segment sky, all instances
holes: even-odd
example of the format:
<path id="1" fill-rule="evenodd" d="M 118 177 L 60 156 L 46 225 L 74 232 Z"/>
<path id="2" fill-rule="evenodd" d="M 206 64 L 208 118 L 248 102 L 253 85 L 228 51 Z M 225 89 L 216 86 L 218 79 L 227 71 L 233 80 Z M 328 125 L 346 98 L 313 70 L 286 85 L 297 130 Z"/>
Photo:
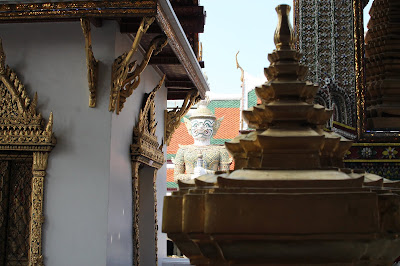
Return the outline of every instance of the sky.
<path id="1" fill-rule="evenodd" d="M 274 33 L 278 19 L 275 9 L 278 4 L 287 4 L 292 6 L 290 17 L 293 26 L 293 0 L 247 0 L 247 4 L 243 4 L 243 0 L 200 0 L 200 5 L 204 6 L 206 13 L 206 20 L 204 33 L 200 34 L 200 40 L 203 45 L 203 59 L 205 63 L 204 73 L 207 75 L 211 93 L 218 93 L 241 94 L 240 70 L 236 68 L 236 53 L 240 51 L 238 57 L 239 63 L 245 72 L 245 76 L 247 89 L 251 89 L 267 81 L 263 73 L 265 67 L 269 67 L 269 62 L 267 59 L 268 53 L 271 53 L 275 47 L 273 40 Z"/>

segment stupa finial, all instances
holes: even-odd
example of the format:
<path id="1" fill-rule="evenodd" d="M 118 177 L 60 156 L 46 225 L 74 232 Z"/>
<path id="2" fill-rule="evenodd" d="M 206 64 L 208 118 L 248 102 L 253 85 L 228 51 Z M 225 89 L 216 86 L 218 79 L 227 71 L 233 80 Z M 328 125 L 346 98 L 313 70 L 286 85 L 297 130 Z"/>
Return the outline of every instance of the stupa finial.
<path id="1" fill-rule="evenodd" d="M 276 7 L 276 11 L 278 14 L 278 23 L 274 36 L 274 41 L 277 50 L 290 50 L 294 49 L 295 41 L 295 35 L 292 27 L 289 21 L 289 14 L 291 9 L 289 5 L 279 5 Z"/>

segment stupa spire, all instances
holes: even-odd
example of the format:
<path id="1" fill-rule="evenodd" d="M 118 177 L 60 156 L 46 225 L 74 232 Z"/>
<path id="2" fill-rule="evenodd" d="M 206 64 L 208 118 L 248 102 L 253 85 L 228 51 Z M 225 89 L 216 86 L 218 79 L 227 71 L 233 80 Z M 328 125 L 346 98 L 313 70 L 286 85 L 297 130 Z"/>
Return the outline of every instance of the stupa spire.
<path id="1" fill-rule="evenodd" d="M 256 92 L 262 103 L 242 113 L 248 124 L 257 130 L 245 136 L 241 136 L 226 144 L 228 150 L 238 157 L 246 157 L 248 162 L 238 166 L 244 168 L 282 169 L 286 168 L 295 169 L 318 169 L 333 161 L 324 159 L 321 165 L 321 155 L 325 142 L 325 133 L 320 129 L 330 118 L 332 111 L 326 109 L 322 106 L 312 104 L 313 100 L 318 89 L 317 85 L 304 81 L 308 68 L 300 63 L 301 54 L 295 48 L 295 36 L 289 20 L 290 5 L 281 5 L 276 8 L 279 19 L 274 38 L 276 49 L 268 57 L 271 64 L 264 71 L 268 81 L 260 87 L 256 87 Z M 336 142 L 328 146 L 329 150 L 323 154 L 332 157 L 332 149 L 336 149 L 339 144 L 339 137 L 335 136 Z M 239 154 L 238 150 L 245 151 Z"/>
<path id="2" fill-rule="evenodd" d="M 290 6 L 288 5 L 280 5 L 275 8 L 275 9 L 278 14 L 278 23 L 274 36 L 274 42 L 276 46 L 277 50 L 291 50 L 295 48 L 295 35 L 293 31 L 293 29 L 289 21 Z"/>

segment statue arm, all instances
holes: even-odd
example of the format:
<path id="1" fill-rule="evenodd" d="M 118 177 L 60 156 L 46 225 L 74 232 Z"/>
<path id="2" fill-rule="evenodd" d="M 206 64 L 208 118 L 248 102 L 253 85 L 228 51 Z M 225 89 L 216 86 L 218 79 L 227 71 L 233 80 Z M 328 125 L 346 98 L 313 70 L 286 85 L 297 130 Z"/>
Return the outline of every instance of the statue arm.
<path id="1" fill-rule="evenodd" d="M 174 181 L 176 182 L 179 180 L 183 179 L 187 179 L 187 174 L 185 174 L 185 169 L 184 154 L 184 150 L 181 148 L 179 148 L 174 160 L 173 159 L 174 167 Z"/>
<path id="2" fill-rule="evenodd" d="M 222 171 L 228 171 L 231 163 L 232 163 L 232 158 L 230 158 L 228 153 L 226 149 L 224 148 L 222 148 L 220 154 L 220 161 L 219 170 Z"/>

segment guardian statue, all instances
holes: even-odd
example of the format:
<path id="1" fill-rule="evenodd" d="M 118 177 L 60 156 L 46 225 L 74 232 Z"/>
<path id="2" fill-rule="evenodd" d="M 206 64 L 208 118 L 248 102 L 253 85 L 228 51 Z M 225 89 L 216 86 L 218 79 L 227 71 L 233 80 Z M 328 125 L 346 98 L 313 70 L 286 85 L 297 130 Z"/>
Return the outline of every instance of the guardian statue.
<path id="1" fill-rule="evenodd" d="M 232 160 L 230 158 L 227 151 L 224 146 L 216 145 L 211 145 L 211 139 L 216 133 L 223 119 L 224 118 L 217 119 L 210 109 L 207 108 L 207 101 L 201 101 L 198 108 L 196 110 L 189 118 L 183 118 L 189 133 L 194 138 L 194 144 L 188 145 L 180 145 L 175 158 L 173 161 L 175 165 L 174 172 L 174 180 L 189 180 L 205 174 L 212 174 L 216 171 L 227 171 Z"/>

